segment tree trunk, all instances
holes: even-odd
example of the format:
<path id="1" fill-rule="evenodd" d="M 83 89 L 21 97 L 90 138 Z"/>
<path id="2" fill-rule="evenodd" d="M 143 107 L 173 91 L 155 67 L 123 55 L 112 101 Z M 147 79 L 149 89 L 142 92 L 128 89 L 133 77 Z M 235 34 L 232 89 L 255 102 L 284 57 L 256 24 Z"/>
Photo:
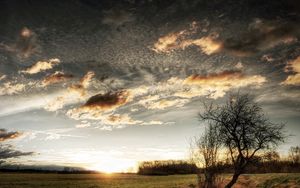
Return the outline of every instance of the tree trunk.
<path id="1" fill-rule="evenodd" d="M 238 178 L 241 173 L 237 172 L 235 172 L 231 180 L 225 187 L 226 188 L 230 188 L 235 184 L 238 179 Z"/>

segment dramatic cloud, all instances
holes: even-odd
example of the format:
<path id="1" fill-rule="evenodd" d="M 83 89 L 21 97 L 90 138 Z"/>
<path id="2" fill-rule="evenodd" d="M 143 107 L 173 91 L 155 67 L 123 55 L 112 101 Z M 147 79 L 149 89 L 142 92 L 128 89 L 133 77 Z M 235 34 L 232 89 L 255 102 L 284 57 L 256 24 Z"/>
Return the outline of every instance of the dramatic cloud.
<path id="1" fill-rule="evenodd" d="M 197 23 L 193 22 L 188 30 L 184 30 L 176 33 L 171 33 L 158 39 L 158 40 L 154 45 L 154 46 L 153 50 L 158 53 L 168 53 L 174 51 L 172 50 L 180 49 L 184 49 L 192 45 L 197 46 L 199 47 L 202 52 L 208 55 L 218 52 L 222 46 L 222 43 L 216 40 L 217 36 L 213 35 L 213 34 L 209 36 L 198 38 L 200 39 L 187 39 L 188 36 L 193 34 L 196 33 L 197 28 Z"/>
<path id="2" fill-rule="evenodd" d="M 288 64 L 285 69 L 286 72 L 292 72 L 296 74 L 293 75 L 289 75 L 283 83 L 282 81 L 282 84 L 287 85 L 300 85 L 300 55 L 299 57 L 292 61 L 288 63 Z"/>
<path id="3" fill-rule="evenodd" d="M 237 56 L 248 56 L 253 54 L 276 46 L 280 44 L 289 43 L 295 41 L 299 38 L 300 34 L 300 30 L 298 24 L 290 22 L 284 23 L 277 21 L 265 21 L 257 19 L 255 22 L 250 24 L 249 30 L 240 36 L 236 37 L 229 38 L 223 41 L 223 47 L 222 45 L 223 50 Z"/>
<path id="4" fill-rule="evenodd" d="M 3 95 L 11 95 L 20 93 L 20 92 L 25 90 L 25 84 L 17 83 L 7 82 L 5 83 L 1 85 L 3 86 L 0 86 L 0 96 Z"/>
<path id="5" fill-rule="evenodd" d="M 0 50 L 2 49 L 9 52 L 16 53 L 17 56 L 21 58 L 27 58 L 31 56 L 33 54 L 39 52 L 40 48 L 39 44 L 38 46 L 37 38 L 36 34 L 31 30 L 26 27 L 24 27 L 20 32 L 18 38 L 17 38 L 15 43 L 9 45 L 1 43 L 0 44 Z"/>
<path id="6" fill-rule="evenodd" d="M 6 141 L 7 140 L 16 138 L 22 135 L 22 133 L 18 132 L 9 132 L 5 129 L 0 129 L 0 142 Z"/>
<path id="7" fill-rule="evenodd" d="M 129 92 L 124 90 L 124 91 L 115 92 L 111 92 L 103 94 L 100 94 L 93 96 L 90 98 L 88 100 L 81 108 L 93 109 L 103 111 L 110 110 L 108 111 L 113 110 L 125 104 L 129 101 L 130 95 L 130 93 Z"/>
<path id="8" fill-rule="evenodd" d="M 13 149 L 14 148 L 10 145 L 0 145 L 0 163 L 4 161 L 1 160 L 5 160 L 11 158 L 15 158 L 23 156 L 33 155 L 35 153 L 31 152 L 24 152 Z"/>
<path id="9" fill-rule="evenodd" d="M 39 61 L 30 67 L 25 70 L 21 71 L 23 73 L 30 74 L 34 74 L 47 70 L 51 69 L 56 65 L 60 63 L 60 60 L 56 58 L 54 59 L 50 59 L 47 61 Z"/>
<path id="10" fill-rule="evenodd" d="M 197 39 L 188 39 L 192 34 L 197 33 L 195 29 L 184 30 L 176 33 L 171 33 L 158 39 L 154 46 L 153 50 L 158 53 L 169 53 L 177 49 L 184 49 L 192 45 L 199 47 L 202 52 L 208 55 L 219 52 L 223 51 L 236 56 L 248 56 L 253 54 L 276 46 L 280 44 L 284 44 L 294 42 L 300 37 L 300 30 L 297 24 L 293 23 L 282 23 L 274 21 L 263 21 L 258 19 L 253 23 L 251 23 L 247 32 L 244 32 L 240 37 L 240 35 L 229 38 L 223 40 L 219 38 L 218 34 L 214 33 L 208 36 Z"/>
<path id="11" fill-rule="evenodd" d="M 44 108 L 46 110 L 51 111 L 55 111 L 60 109 L 64 107 L 65 104 L 75 103 L 76 102 L 80 102 L 86 99 L 87 95 L 87 90 L 90 85 L 91 81 L 95 74 L 91 70 L 80 79 L 79 83 L 73 84 L 67 88 L 67 90 L 63 92 L 60 96 L 55 97 L 54 99 L 49 101 Z M 72 75 L 65 75 L 65 74 L 61 77 L 59 74 L 58 77 L 59 81 L 64 81 L 65 79 L 69 79 L 73 77 Z M 56 81 L 57 77 L 57 75 L 55 74 L 50 76 L 51 80 Z"/>
<path id="12" fill-rule="evenodd" d="M 74 119 L 82 119 L 80 118 L 87 119 L 97 119 L 101 118 L 102 114 L 106 112 L 110 112 L 116 109 L 121 106 L 125 105 L 130 99 L 130 94 L 128 91 L 122 90 L 124 91 L 112 92 L 107 92 L 109 93 L 95 95 L 89 98 L 85 104 L 80 107 L 74 109 L 68 110 L 67 115 Z"/>
<path id="13" fill-rule="evenodd" d="M 261 86 L 266 81 L 265 77 L 259 75 L 255 75 L 251 76 L 245 75 L 239 70 L 237 71 L 224 71 L 219 73 L 204 75 L 193 75 L 187 78 L 182 83 L 193 86 L 190 90 L 182 91 L 176 93 L 176 96 L 186 97 L 188 98 L 200 95 L 207 95 L 212 98 L 216 98 L 223 97 L 227 91 L 231 89 L 243 87 L 253 85 L 257 86 Z"/>
<path id="14" fill-rule="evenodd" d="M 74 77 L 72 74 L 66 74 L 62 72 L 57 71 L 56 73 L 55 71 L 55 73 L 45 77 L 42 82 L 42 83 L 43 86 L 47 86 L 53 84 L 61 82 L 63 82 L 70 79 Z"/>

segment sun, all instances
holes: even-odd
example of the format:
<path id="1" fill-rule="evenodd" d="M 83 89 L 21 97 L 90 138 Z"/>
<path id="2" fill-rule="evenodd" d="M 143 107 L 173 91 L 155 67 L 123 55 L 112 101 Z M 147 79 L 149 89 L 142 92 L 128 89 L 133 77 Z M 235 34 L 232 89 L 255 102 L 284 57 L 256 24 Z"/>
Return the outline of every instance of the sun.
<path id="1" fill-rule="evenodd" d="M 137 163 L 135 161 L 118 159 L 113 159 L 115 160 L 104 161 L 100 162 L 89 167 L 89 169 L 109 174 L 116 173 L 121 173 L 136 172 L 136 167 Z"/>

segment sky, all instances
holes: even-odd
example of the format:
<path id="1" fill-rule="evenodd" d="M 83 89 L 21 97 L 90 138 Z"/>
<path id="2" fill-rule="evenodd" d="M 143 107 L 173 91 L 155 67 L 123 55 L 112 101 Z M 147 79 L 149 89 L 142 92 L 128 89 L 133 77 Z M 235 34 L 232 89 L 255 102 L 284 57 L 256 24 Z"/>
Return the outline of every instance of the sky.
<path id="1" fill-rule="evenodd" d="M 276 123 L 286 123 L 286 134 L 291 135 L 277 150 L 285 154 L 291 146 L 299 145 L 300 137 L 300 38 L 300 3 L 295 0 L 260 1 L 256 0 L 123 0 L 77 0 L 71 1 L 5 0 L 0 3 L 0 143 L 9 146 L 5 149 L 17 151 L 14 158 L 8 160 L 13 164 L 38 165 L 67 165 L 108 172 L 123 171 L 134 171 L 137 162 L 147 160 L 187 159 L 190 138 L 202 134 L 206 123 L 199 122 L 197 114 L 203 110 L 203 102 L 223 103 L 230 92 L 250 93 L 261 106 L 269 119 Z"/>

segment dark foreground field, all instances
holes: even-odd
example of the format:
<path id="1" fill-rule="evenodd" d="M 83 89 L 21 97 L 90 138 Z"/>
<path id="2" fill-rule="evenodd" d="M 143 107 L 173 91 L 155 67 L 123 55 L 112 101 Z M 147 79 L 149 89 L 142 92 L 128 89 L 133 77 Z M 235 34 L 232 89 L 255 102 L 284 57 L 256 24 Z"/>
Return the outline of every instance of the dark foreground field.
<path id="1" fill-rule="evenodd" d="M 195 187 L 197 180 L 195 175 L 183 175 L 161 176 L 145 176 L 126 174 L 112 174 L 108 175 L 104 174 L 41 174 L 19 173 L 0 173 L 0 188 L 41 188 L 39 187 L 48 188 L 184 188 Z M 240 178 L 239 182 L 235 187 L 285 187 L 300 188 L 300 174 L 260 174 L 256 175 L 245 175 Z M 225 181 L 229 177 L 225 175 L 224 177 Z"/>

